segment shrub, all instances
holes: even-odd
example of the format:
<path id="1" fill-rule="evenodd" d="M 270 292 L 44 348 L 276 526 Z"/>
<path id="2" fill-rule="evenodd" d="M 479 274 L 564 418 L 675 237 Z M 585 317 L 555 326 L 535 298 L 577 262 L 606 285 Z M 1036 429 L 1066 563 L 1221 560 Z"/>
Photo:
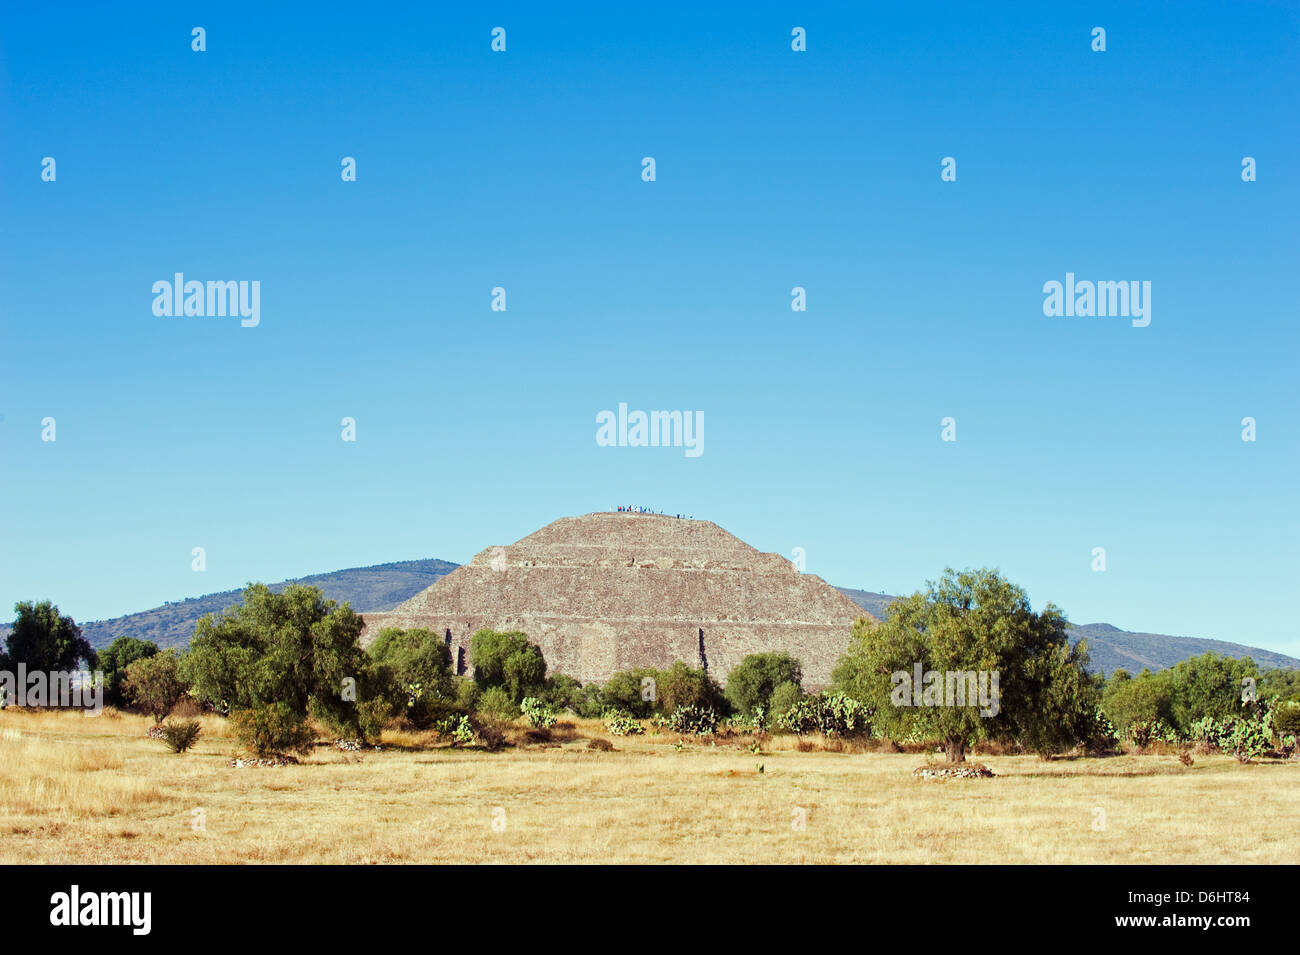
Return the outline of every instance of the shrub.
<path id="1" fill-rule="evenodd" d="M 1119 741 L 1119 736 L 1110 720 L 1106 717 L 1099 705 L 1095 705 L 1091 719 L 1081 721 L 1080 743 L 1088 752 L 1097 753 L 1109 753 L 1115 750 Z"/>
<path id="2" fill-rule="evenodd" d="M 609 741 L 602 738 L 592 738 L 588 744 L 588 748 L 594 750 L 608 752 L 614 751 L 614 747 Z"/>
<path id="3" fill-rule="evenodd" d="M 1127 739 L 1134 745 L 1140 748 L 1148 747 L 1158 742 L 1169 743 L 1177 742 L 1177 733 L 1162 720 L 1158 719 L 1139 719 L 1130 724 L 1127 733 Z"/>
<path id="4" fill-rule="evenodd" d="M 593 719 L 600 717 L 605 707 L 602 695 L 602 689 L 599 684 L 591 683 L 583 686 L 581 694 L 572 708 L 576 715 L 584 718 Z"/>
<path id="5" fill-rule="evenodd" d="M 473 744 L 475 737 L 474 729 L 467 715 L 462 714 L 457 716 L 449 716 L 435 723 L 435 729 L 441 736 L 448 737 L 453 747 Z"/>
<path id="6" fill-rule="evenodd" d="M 787 681 L 776 686 L 770 697 L 770 702 L 764 711 L 769 715 L 786 713 L 803 699 L 805 695 L 799 684 Z"/>
<path id="7" fill-rule="evenodd" d="M 801 700 L 775 719 L 778 726 L 796 734 L 817 732 L 828 736 L 870 731 L 869 715 L 865 706 L 857 700 L 842 693 L 814 695 Z"/>
<path id="8" fill-rule="evenodd" d="M 760 706 L 753 715 L 734 714 L 721 722 L 720 726 L 725 729 L 741 733 L 755 733 L 762 732 L 767 724 L 766 715 Z"/>
<path id="9" fill-rule="evenodd" d="M 570 710 L 577 713 L 584 702 L 584 687 L 580 682 L 566 674 L 556 674 L 546 679 L 544 691 L 537 697 L 557 711 Z"/>
<path id="10" fill-rule="evenodd" d="M 603 717 L 607 730 L 612 734 L 618 736 L 640 735 L 644 733 L 645 729 L 641 722 L 624 712 L 607 710 Z"/>
<path id="11" fill-rule="evenodd" d="M 738 712 L 748 715 L 753 713 L 756 707 L 761 706 L 768 710 L 774 709 L 772 698 L 777 687 L 792 683 L 797 690 L 802 678 L 801 663 L 786 652 L 766 652 L 746 655 L 740 663 L 728 673 L 726 695 L 731 704 Z M 787 709 L 797 700 L 789 700 L 783 708 Z"/>
<path id="12" fill-rule="evenodd" d="M 605 710 L 616 710 L 638 718 L 647 718 L 656 710 L 658 702 L 658 685 L 661 675 L 655 668 L 638 668 L 632 670 L 615 672 L 606 682 L 601 691 L 601 699 Z"/>
<path id="13" fill-rule="evenodd" d="M 490 751 L 497 751 L 505 745 L 505 729 L 508 722 L 493 714 L 480 712 L 473 717 L 471 721 L 475 735 L 485 748 Z"/>
<path id="14" fill-rule="evenodd" d="M 539 695 L 545 691 L 546 663 L 540 647 L 529 642 L 526 634 L 517 631 L 501 632 L 485 629 L 474 633 L 471 638 L 470 655 L 474 668 L 473 680 L 482 688 L 501 687 L 509 695 L 511 702 L 516 704 L 526 696 Z"/>
<path id="15" fill-rule="evenodd" d="M 720 718 L 716 711 L 709 707 L 700 707 L 693 704 L 689 704 L 676 709 L 662 724 L 672 731 L 685 734 L 708 735 L 716 732 Z"/>
<path id="16" fill-rule="evenodd" d="M 424 628 L 401 629 L 383 628 L 368 651 L 376 664 L 369 695 L 382 695 L 389 699 L 393 710 L 418 727 L 425 727 L 441 716 L 447 715 L 443 710 L 455 691 L 450 649 L 440 636 Z"/>
<path id="17" fill-rule="evenodd" d="M 128 702 L 122 692 L 122 684 L 127 666 L 138 660 L 153 656 L 160 652 L 157 644 L 128 636 L 119 636 L 103 651 L 99 654 L 98 668 L 105 672 L 105 702 L 112 705 L 120 706 Z"/>
<path id="18" fill-rule="evenodd" d="M 509 691 L 499 686 L 493 686 L 484 690 L 478 697 L 475 712 L 485 717 L 503 721 L 510 721 L 519 715 L 519 708 Z"/>
<path id="19" fill-rule="evenodd" d="M 385 725 L 391 716 L 392 707 L 389 701 L 380 697 L 376 697 L 362 701 L 357 704 L 357 713 L 359 726 L 362 736 L 367 740 L 375 740 L 379 738 Z"/>
<path id="20" fill-rule="evenodd" d="M 288 753 L 307 753 L 314 745 L 314 734 L 304 718 L 286 703 L 278 702 L 273 704 L 264 704 L 236 711 L 232 717 L 237 736 L 241 743 L 259 757 L 272 757 Z"/>
<path id="21" fill-rule="evenodd" d="M 164 724 L 161 728 L 163 740 L 171 751 L 178 754 L 185 752 L 196 742 L 201 732 L 201 723 L 197 720 L 184 720 Z"/>
<path id="22" fill-rule="evenodd" d="M 666 670 L 659 671 L 656 676 L 657 708 L 661 713 L 672 714 L 684 707 L 692 706 L 698 709 L 710 709 L 722 714 L 729 713 L 731 706 L 721 687 L 704 670 L 691 668 L 678 659 Z"/>
<path id="23" fill-rule="evenodd" d="M 472 679 L 461 677 L 456 679 L 453 694 L 455 704 L 462 712 L 467 713 L 476 707 L 482 690 Z"/>
<path id="24" fill-rule="evenodd" d="M 175 652 L 164 652 L 138 659 L 127 665 L 121 685 L 122 692 L 127 700 L 152 715 L 156 723 L 160 723 L 187 692 L 178 672 L 179 662 Z"/>
<path id="25" fill-rule="evenodd" d="M 534 697 L 526 697 L 521 704 L 522 711 L 530 726 L 534 728 L 548 729 L 556 723 L 556 717 L 551 707 Z"/>
<path id="26" fill-rule="evenodd" d="M 1278 704 L 1273 710 L 1273 729 L 1280 736 L 1295 735 L 1300 734 L 1300 702 L 1289 701 Z"/>

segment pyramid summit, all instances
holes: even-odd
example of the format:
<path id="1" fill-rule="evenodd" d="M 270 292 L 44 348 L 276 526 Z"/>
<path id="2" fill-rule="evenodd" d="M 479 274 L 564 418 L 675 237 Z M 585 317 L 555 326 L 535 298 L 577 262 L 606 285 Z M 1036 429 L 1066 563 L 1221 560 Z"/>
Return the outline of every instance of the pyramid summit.
<path id="1" fill-rule="evenodd" d="M 676 659 L 707 670 L 719 683 L 749 653 L 784 650 L 802 662 L 805 688 L 829 684 L 832 667 L 848 645 L 854 620 L 871 615 L 817 576 L 801 573 L 784 556 L 758 551 L 712 522 L 633 512 L 597 513 L 559 519 L 511 545 L 492 547 L 389 612 L 364 614 L 363 643 L 370 643 L 383 627 L 422 627 L 444 634 L 459 672 L 470 672 L 470 636 L 479 629 L 520 630 L 543 649 L 550 673 L 564 673 L 584 682 L 604 681 L 615 672 L 640 667 L 668 668 Z"/>

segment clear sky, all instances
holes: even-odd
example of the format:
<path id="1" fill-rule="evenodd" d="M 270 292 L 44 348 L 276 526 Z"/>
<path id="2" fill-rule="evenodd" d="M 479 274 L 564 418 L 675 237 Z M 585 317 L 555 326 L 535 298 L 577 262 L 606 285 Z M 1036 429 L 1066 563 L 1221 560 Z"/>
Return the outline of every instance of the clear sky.
<path id="1" fill-rule="evenodd" d="M 48 597 L 83 621 L 226 588 L 385 561 L 435 556 L 460 562 L 559 518 L 629 502 L 710 519 L 764 551 L 805 550 L 807 570 L 837 585 L 908 593 L 951 567 L 993 566 L 1077 622 L 1239 641 L 1299 655 L 1297 437 L 1300 8 L 1295 3 L 922 5 L 685 4 L 486 7 L 155 3 L 123 9 L 4 5 L 0 118 L 0 350 L 0 603 Z M 245 329 L 236 317 L 156 317 L 152 285 L 179 272 L 188 279 L 260 281 L 260 325 Z M 632 409 L 704 412 L 704 450 L 597 446 L 596 415 L 623 402 Z M 1085 279 L 1151 281 L 1150 326 L 1115 317 L 1045 317 L 1043 284 Z M 956 159 L 957 181 L 940 181 L 942 157 Z M 356 182 L 341 180 L 342 157 L 356 158 Z M 806 288 L 807 311 L 791 311 L 793 287 Z M 1245 156 L 1257 160 L 1257 182 L 1241 181 Z M 941 441 L 942 418 L 956 419 L 956 442 Z M 506 52 L 490 50 L 495 26 L 506 28 Z M 206 52 L 192 51 L 192 27 L 206 29 Z M 356 442 L 342 441 L 342 418 L 356 418 Z M 791 50 L 792 28 L 806 29 L 806 52 Z M 1245 416 L 1257 419 L 1257 441 L 1241 440 Z M 1093 27 L 1106 28 L 1106 52 L 1092 51 Z M 642 181 L 644 156 L 656 158 L 656 181 Z M 206 572 L 190 569 L 197 546 L 207 549 Z M 41 181 L 45 156 L 56 159 L 56 181 Z M 490 308 L 496 286 L 506 288 L 506 311 Z M 1105 547 L 1106 571 L 1093 571 L 1093 547 Z"/>

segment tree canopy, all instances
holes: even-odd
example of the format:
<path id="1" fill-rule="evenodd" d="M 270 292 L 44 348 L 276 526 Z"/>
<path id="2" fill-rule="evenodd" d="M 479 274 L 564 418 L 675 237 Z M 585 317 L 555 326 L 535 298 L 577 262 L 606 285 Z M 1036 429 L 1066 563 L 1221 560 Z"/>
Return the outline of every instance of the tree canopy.
<path id="1" fill-rule="evenodd" d="M 49 672 L 76 670 L 80 662 L 92 667 L 96 665 L 97 655 L 71 617 L 62 614 L 49 600 L 37 603 L 19 602 L 15 604 L 16 619 L 6 642 L 6 652 L 0 660 L 4 669 L 15 669 L 20 662 L 33 671 L 37 670 Z"/>
<path id="2" fill-rule="evenodd" d="M 124 635 L 116 638 L 106 649 L 99 653 L 97 666 L 105 673 L 105 701 L 114 705 L 120 705 L 125 702 L 121 686 L 127 667 L 135 661 L 151 657 L 159 653 L 159 648 L 155 643 Z"/>
<path id="3" fill-rule="evenodd" d="M 474 681 L 480 688 L 503 687 L 516 705 L 529 695 L 541 695 L 544 691 L 547 666 L 541 648 L 529 642 L 526 634 L 518 631 L 504 632 L 482 629 L 471 636 L 470 656 L 474 669 Z"/>
<path id="4" fill-rule="evenodd" d="M 957 572 L 948 568 L 939 582 L 890 604 L 890 619 L 877 625 L 861 619 L 854 628 L 852 643 L 833 671 L 837 687 L 871 707 L 874 725 L 890 735 L 901 736 L 917 733 L 944 740 L 950 760 L 964 760 L 966 748 L 982 738 L 1018 738 L 1043 752 L 1065 744 L 1092 715 L 1091 684 L 1085 671 L 1086 649 L 1069 647 L 1066 617 L 1051 603 L 1035 614 L 1024 591 L 990 569 Z"/>
<path id="5" fill-rule="evenodd" d="M 772 696 L 777 687 L 784 683 L 790 683 L 798 687 L 802 681 L 802 669 L 799 661 L 785 651 L 748 654 L 727 676 L 726 695 L 735 711 L 746 716 L 752 716 L 759 705 L 770 713 Z"/>
<path id="6" fill-rule="evenodd" d="M 282 704 L 300 717 L 310 711 L 333 725 L 355 727 L 357 693 L 348 698 L 348 687 L 356 689 L 365 679 L 371 663 L 357 641 L 364 624 L 346 603 L 341 606 L 325 599 L 318 588 L 294 584 L 276 594 L 263 584 L 251 584 L 243 591 L 243 604 L 200 620 L 181 670 L 195 697 L 225 712 Z"/>

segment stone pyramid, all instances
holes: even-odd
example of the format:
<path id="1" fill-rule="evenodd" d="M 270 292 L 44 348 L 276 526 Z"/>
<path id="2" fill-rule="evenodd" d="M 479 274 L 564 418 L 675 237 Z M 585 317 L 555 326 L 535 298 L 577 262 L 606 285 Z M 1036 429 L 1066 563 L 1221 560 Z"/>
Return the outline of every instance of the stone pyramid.
<path id="1" fill-rule="evenodd" d="M 543 649 L 550 673 L 565 673 L 583 682 L 604 681 L 614 672 L 644 666 L 664 668 L 679 659 L 725 683 L 728 671 L 752 652 L 784 650 L 802 661 L 805 689 L 829 684 L 833 666 L 848 644 L 855 619 L 872 616 L 817 576 L 800 573 L 789 560 L 777 554 L 759 552 L 712 522 L 646 514 L 614 512 L 561 518 L 513 544 L 489 549 L 390 612 L 365 614 L 364 644 L 386 626 L 423 627 L 444 634 L 459 672 L 471 672 L 470 637 L 477 629 L 521 630 Z"/>

